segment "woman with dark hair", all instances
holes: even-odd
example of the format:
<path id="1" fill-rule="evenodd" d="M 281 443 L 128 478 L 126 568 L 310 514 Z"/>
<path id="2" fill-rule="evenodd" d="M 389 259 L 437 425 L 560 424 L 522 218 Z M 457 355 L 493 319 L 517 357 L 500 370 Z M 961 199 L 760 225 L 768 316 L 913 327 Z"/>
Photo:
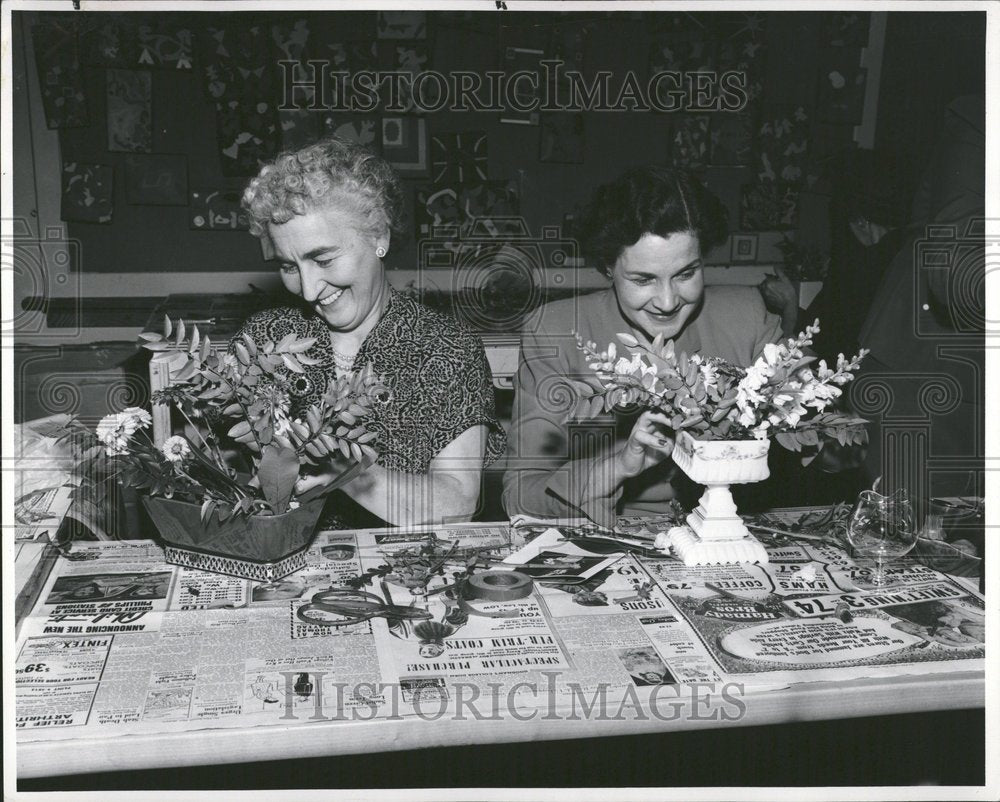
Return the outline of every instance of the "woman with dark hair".
<path id="1" fill-rule="evenodd" d="M 648 411 L 638 415 L 619 411 L 587 419 L 567 420 L 576 398 L 567 380 L 594 375 L 577 345 L 575 334 L 604 348 L 624 331 L 649 342 L 659 334 L 675 341 L 677 350 L 722 358 L 742 367 L 751 364 L 767 344 L 782 339 L 781 320 L 768 312 L 756 287 L 704 286 L 703 255 L 726 237 L 725 216 L 721 203 L 688 172 L 658 167 L 637 168 L 597 191 L 583 219 L 584 251 L 610 283 L 606 290 L 544 305 L 526 321 L 523 331 L 504 486 L 504 504 L 509 515 L 521 513 L 542 517 L 578 517 L 581 513 L 610 528 L 620 507 L 633 514 L 661 513 L 675 493 L 671 485 L 673 433 L 664 414 Z"/>

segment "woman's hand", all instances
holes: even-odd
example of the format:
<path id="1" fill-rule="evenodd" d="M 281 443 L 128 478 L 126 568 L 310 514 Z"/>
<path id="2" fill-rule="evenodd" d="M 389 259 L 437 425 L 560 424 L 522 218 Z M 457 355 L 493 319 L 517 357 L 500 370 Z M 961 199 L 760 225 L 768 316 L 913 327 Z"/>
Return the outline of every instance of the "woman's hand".
<path id="1" fill-rule="evenodd" d="M 774 265 L 775 275 L 766 277 L 757 285 L 768 310 L 781 316 L 783 333 L 787 336 L 793 336 L 797 328 L 797 320 L 799 312 L 798 302 L 799 298 L 797 290 L 780 265 Z"/>
<path id="2" fill-rule="evenodd" d="M 662 413 L 653 411 L 645 411 L 638 419 L 627 442 L 617 456 L 617 465 L 619 477 L 624 478 L 634 477 L 662 461 L 671 455 L 675 443 L 669 417 Z"/>
<path id="3" fill-rule="evenodd" d="M 773 312 L 780 313 L 784 312 L 790 308 L 798 309 L 798 294 L 794 285 L 780 265 L 774 265 L 775 275 L 768 275 L 757 285 L 768 309 Z"/>
<path id="4" fill-rule="evenodd" d="M 295 487 L 295 495 L 301 496 L 317 488 L 329 486 L 354 464 L 344 459 L 339 453 L 335 456 L 331 455 L 320 471 L 300 477 L 297 481 Z"/>

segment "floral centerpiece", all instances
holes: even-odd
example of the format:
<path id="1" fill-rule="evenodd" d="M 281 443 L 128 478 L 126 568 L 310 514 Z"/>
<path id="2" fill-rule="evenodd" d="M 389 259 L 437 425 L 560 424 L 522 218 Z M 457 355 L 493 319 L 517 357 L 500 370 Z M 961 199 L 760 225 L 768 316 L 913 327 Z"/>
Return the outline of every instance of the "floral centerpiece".
<path id="1" fill-rule="evenodd" d="M 296 417 L 291 417 L 290 383 L 315 361 L 306 354 L 315 341 L 289 334 L 277 342 L 256 343 L 246 334 L 222 351 L 193 326 L 189 337 L 184 323 L 165 319 L 163 333 L 141 333 L 143 345 L 171 370 L 172 385 L 153 394 L 153 403 L 171 406 L 184 423 L 183 430 L 157 445 L 150 436 L 152 417 L 146 409 L 131 407 L 105 417 L 93 431 L 74 419 L 63 433 L 84 450 L 75 472 L 81 483 L 77 493 L 93 504 L 106 500 L 111 477 L 138 491 L 167 546 L 167 561 L 258 579 L 275 579 L 304 565 L 304 552 L 313 534 L 325 496 L 376 460 L 375 437 L 363 424 L 375 400 L 388 390 L 371 370 L 341 374 L 330 380 L 322 397 Z M 307 471 L 336 463 L 342 467 L 333 482 L 300 497 L 294 492 L 298 478 Z"/>
<path id="2" fill-rule="evenodd" d="M 673 459 L 693 480 L 709 486 L 698 507 L 688 518 L 689 531 L 672 537 L 676 549 L 687 554 L 686 561 L 725 562 L 752 555 L 754 561 L 766 561 L 766 552 L 750 537 L 737 512 L 727 485 L 767 478 L 767 453 L 771 437 L 781 445 L 802 454 L 802 464 L 809 464 L 832 439 L 844 446 L 867 443 L 865 421 L 834 407 L 866 354 L 864 348 L 850 360 L 841 354 L 833 368 L 805 352 L 819 328 L 819 320 L 785 343 L 767 344 L 754 365 L 740 368 L 721 359 L 678 353 L 672 340 L 665 342 L 661 335 L 647 345 L 628 332 L 616 335 L 629 354 L 620 356 L 615 342 L 600 352 L 594 342 L 577 341 L 596 377 L 581 383 L 579 412 L 592 415 L 618 407 L 658 410 L 670 418 L 676 437 Z M 677 548 L 677 541 L 686 537 L 691 544 Z M 694 549 L 714 540 L 712 547 Z"/>

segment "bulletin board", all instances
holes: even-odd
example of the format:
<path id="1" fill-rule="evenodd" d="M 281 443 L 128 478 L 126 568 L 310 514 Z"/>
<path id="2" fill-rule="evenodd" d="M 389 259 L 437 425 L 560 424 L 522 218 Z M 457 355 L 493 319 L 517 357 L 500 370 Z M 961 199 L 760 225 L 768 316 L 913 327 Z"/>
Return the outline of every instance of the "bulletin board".
<path id="1" fill-rule="evenodd" d="M 393 243 L 386 265 L 411 270 L 423 261 L 431 224 L 448 218 L 440 199 L 457 199 L 458 215 L 515 216 L 523 221 L 519 236 L 540 237 L 544 229 L 572 239 L 572 222 L 596 187 L 643 163 L 670 163 L 694 169 L 728 207 L 731 230 L 751 237 L 765 230 L 823 239 L 832 165 L 853 146 L 853 127 L 860 119 L 866 73 L 860 66 L 870 15 L 861 12 L 729 13 L 621 12 L 526 13 L 460 12 L 280 12 L 251 14 L 161 12 L 36 14 L 35 57 L 50 127 L 59 129 L 62 152 L 63 217 L 80 246 L 77 270 L 88 272 L 249 271 L 268 269 L 258 244 L 245 228 L 235 202 L 261 159 L 327 132 L 361 138 L 396 165 L 403 179 L 408 216 L 407 232 Z M 368 68 L 439 72 L 537 69 L 541 58 L 556 58 L 588 79 L 608 70 L 614 99 L 629 74 L 642 87 L 656 71 L 738 71 L 747 76 L 745 105 L 738 111 L 593 110 L 513 115 L 508 111 L 278 112 L 273 92 L 280 91 L 282 58 L 331 60 L 350 70 Z M 714 256 L 715 263 L 731 261 L 726 248 Z M 755 259 L 753 249 L 741 251 L 739 262 Z M 487 229 L 502 241 L 506 228 Z"/>

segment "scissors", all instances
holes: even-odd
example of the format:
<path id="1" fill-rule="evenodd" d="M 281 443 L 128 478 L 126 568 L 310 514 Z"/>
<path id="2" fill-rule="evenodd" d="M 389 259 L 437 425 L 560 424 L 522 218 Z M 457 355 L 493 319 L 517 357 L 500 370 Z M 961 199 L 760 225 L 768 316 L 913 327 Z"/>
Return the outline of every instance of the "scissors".
<path id="1" fill-rule="evenodd" d="M 299 607 L 295 615 L 303 622 L 316 625 L 338 627 L 359 623 L 375 617 L 403 620 L 424 620 L 433 618 L 427 610 L 411 607 L 385 603 L 380 596 L 366 591 L 351 589 L 331 589 L 315 593 L 310 602 Z M 332 621 L 325 617 L 315 616 L 314 610 L 342 617 L 344 620 Z"/>

